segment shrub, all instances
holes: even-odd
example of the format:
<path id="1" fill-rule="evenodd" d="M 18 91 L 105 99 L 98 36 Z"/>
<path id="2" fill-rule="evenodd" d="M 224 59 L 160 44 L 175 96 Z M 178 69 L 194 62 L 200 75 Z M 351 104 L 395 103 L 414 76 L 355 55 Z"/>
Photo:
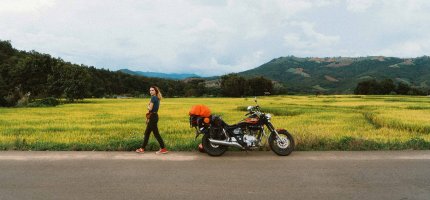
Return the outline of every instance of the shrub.
<path id="1" fill-rule="evenodd" d="M 19 107 L 24 107 L 28 105 L 29 101 L 29 95 L 26 95 L 22 97 L 17 101 L 16 106 Z"/>
<path id="2" fill-rule="evenodd" d="M 46 98 L 34 101 L 34 102 L 28 104 L 28 107 L 52 107 L 56 106 L 60 104 L 59 100 L 56 100 L 58 99 L 51 97 L 47 97 L 49 98 Z"/>
<path id="3" fill-rule="evenodd" d="M 4 97 L 0 97 L 0 107 L 6 107 L 11 106 L 9 104 Z"/>

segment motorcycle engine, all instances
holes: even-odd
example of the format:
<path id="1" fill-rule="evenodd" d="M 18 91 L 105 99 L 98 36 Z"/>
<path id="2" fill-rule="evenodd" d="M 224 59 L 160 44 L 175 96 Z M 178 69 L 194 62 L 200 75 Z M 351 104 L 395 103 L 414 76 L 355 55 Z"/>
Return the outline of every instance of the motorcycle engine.
<path id="1" fill-rule="evenodd" d="M 237 128 L 233 130 L 234 136 L 240 144 L 242 144 L 244 139 L 243 138 L 243 132 L 241 128 Z"/>
<path id="2" fill-rule="evenodd" d="M 256 146 L 257 140 L 254 136 L 250 135 L 244 135 L 243 139 L 244 141 L 245 142 L 246 142 L 248 147 L 252 147 Z"/>
<path id="3" fill-rule="evenodd" d="M 253 135 L 255 135 L 257 131 L 253 130 L 246 130 L 248 129 L 243 130 L 242 128 L 237 128 L 233 130 L 233 132 L 236 136 L 239 142 L 244 142 L 249 147 L 253 147 L 257 146 L 257 138 Z"/>
<path id="4" fill-rule="evenodd" d="M 242 134 L 243 134 L 242 131 L 242 129 L 241 128 L 237 128 L 233 130 L 233 132 L 235 135 Z"/>

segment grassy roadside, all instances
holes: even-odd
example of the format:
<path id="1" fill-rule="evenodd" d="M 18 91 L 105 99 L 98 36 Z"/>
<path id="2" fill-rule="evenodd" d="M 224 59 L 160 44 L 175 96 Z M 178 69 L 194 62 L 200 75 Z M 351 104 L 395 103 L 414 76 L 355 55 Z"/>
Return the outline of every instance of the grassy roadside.
<path id="1" fill-rule="evenodd" d="M 296 140 L 298 150 L 375 150 L 430 149 L 430 98 L 426 97 L 391 96 L 368 96 L 340 95 L 338 96 L 286 96 L 264 97 L 259 98 L 259 103 L 263 110 L 274 115 L 272 120 L 276 127 L 285 128 L 291 132 Z M 148 99 L 87 99 L 85 103 L 60 105 L 56 107 L 40 108 L 0 108 L 0 150 L 92 150 L 123 151 L 134 150 L 141 143 L 145 126 L 145 109 Z M 194 130 L 189 127 L 187 114 L 191 106 L 195 104 L 205 104 L 209 106 L 213 113 L 221 115 L 226 122 L 235 123 L 243 118 L 244 108 L 249 105 L 254 105 L 253 98 L 168 98 L 163 100 L 161 106 L 159 128 L 168 148 L 172 150 L 184 151 L 195 150 L 199 142 L 194 140 Z M 158 149 L 158 144 L 152 136 L 148 148 L 153 150 Z"/>

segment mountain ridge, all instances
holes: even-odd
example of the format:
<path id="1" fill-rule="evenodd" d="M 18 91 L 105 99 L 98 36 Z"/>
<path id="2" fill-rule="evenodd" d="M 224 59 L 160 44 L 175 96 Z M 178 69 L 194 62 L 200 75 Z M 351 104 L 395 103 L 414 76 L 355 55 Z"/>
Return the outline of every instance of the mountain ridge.
<path id="1" fill-rule="evenodd" d="M 428 87 L 430 84 L 430 56 L 424 56 L 413 58 L 404 58 L 377 56 L 357 57 L 328 57 L 324 58 L 310 57 L 303 58 L 291 56 L 276 58 L 258 67 L 238 73 L 239 76 L 248 77 L 262 76 L 285 84 L 290 92 L 305 93 L 321 92 L 330 93 L 352 93 L 357 84 L 362 81 L 372 79 L 380 80 L 385 79 L 391 79 L 397 82 L 402 82 L 414 87 Z"/>
<path id="2" fill-rule="evenodd" d="M 167 73 L 151 72 L 135 71 L 127 69 L 121 69 L 117 71 L 119 71 L 128 74 L 142 76 L 150 77 L 163 78 L 177 80 L 181 80 L 189 78 L 199 78 L 201 77 L 195 74 L 177 73 Z"/>

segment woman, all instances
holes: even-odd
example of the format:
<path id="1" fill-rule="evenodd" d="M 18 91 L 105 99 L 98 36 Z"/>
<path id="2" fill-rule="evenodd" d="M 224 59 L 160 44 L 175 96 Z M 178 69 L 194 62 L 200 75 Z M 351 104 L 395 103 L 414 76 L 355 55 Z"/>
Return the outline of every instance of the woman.
<path id="1" fill-rule="evenodd" d="M 164 154 L 168 152 L 164 145 L 163 139 L 161 137 L 159 133 L 158 126 L 157 124 L 159 119 L 158 117 L 158 113 L 157 113 L 159 109 L 160 101 L 162 99 L 162 95 L 158 87 L 154 86 L 152 86 L 151 88 L 150 86 L 150 91 L 151 99 L 147 108 L 148 109 L 147 118 L 147 125 L 144 136 L 142 147 L 136 150 L 137 153 L 144 153 L 144 149 L 146 146 L 148 142 L 151 131 L 152 131 L 155 137 L 159 143 L 160 145 L 160 150 L 155 153 L 160 154 Z"/>

